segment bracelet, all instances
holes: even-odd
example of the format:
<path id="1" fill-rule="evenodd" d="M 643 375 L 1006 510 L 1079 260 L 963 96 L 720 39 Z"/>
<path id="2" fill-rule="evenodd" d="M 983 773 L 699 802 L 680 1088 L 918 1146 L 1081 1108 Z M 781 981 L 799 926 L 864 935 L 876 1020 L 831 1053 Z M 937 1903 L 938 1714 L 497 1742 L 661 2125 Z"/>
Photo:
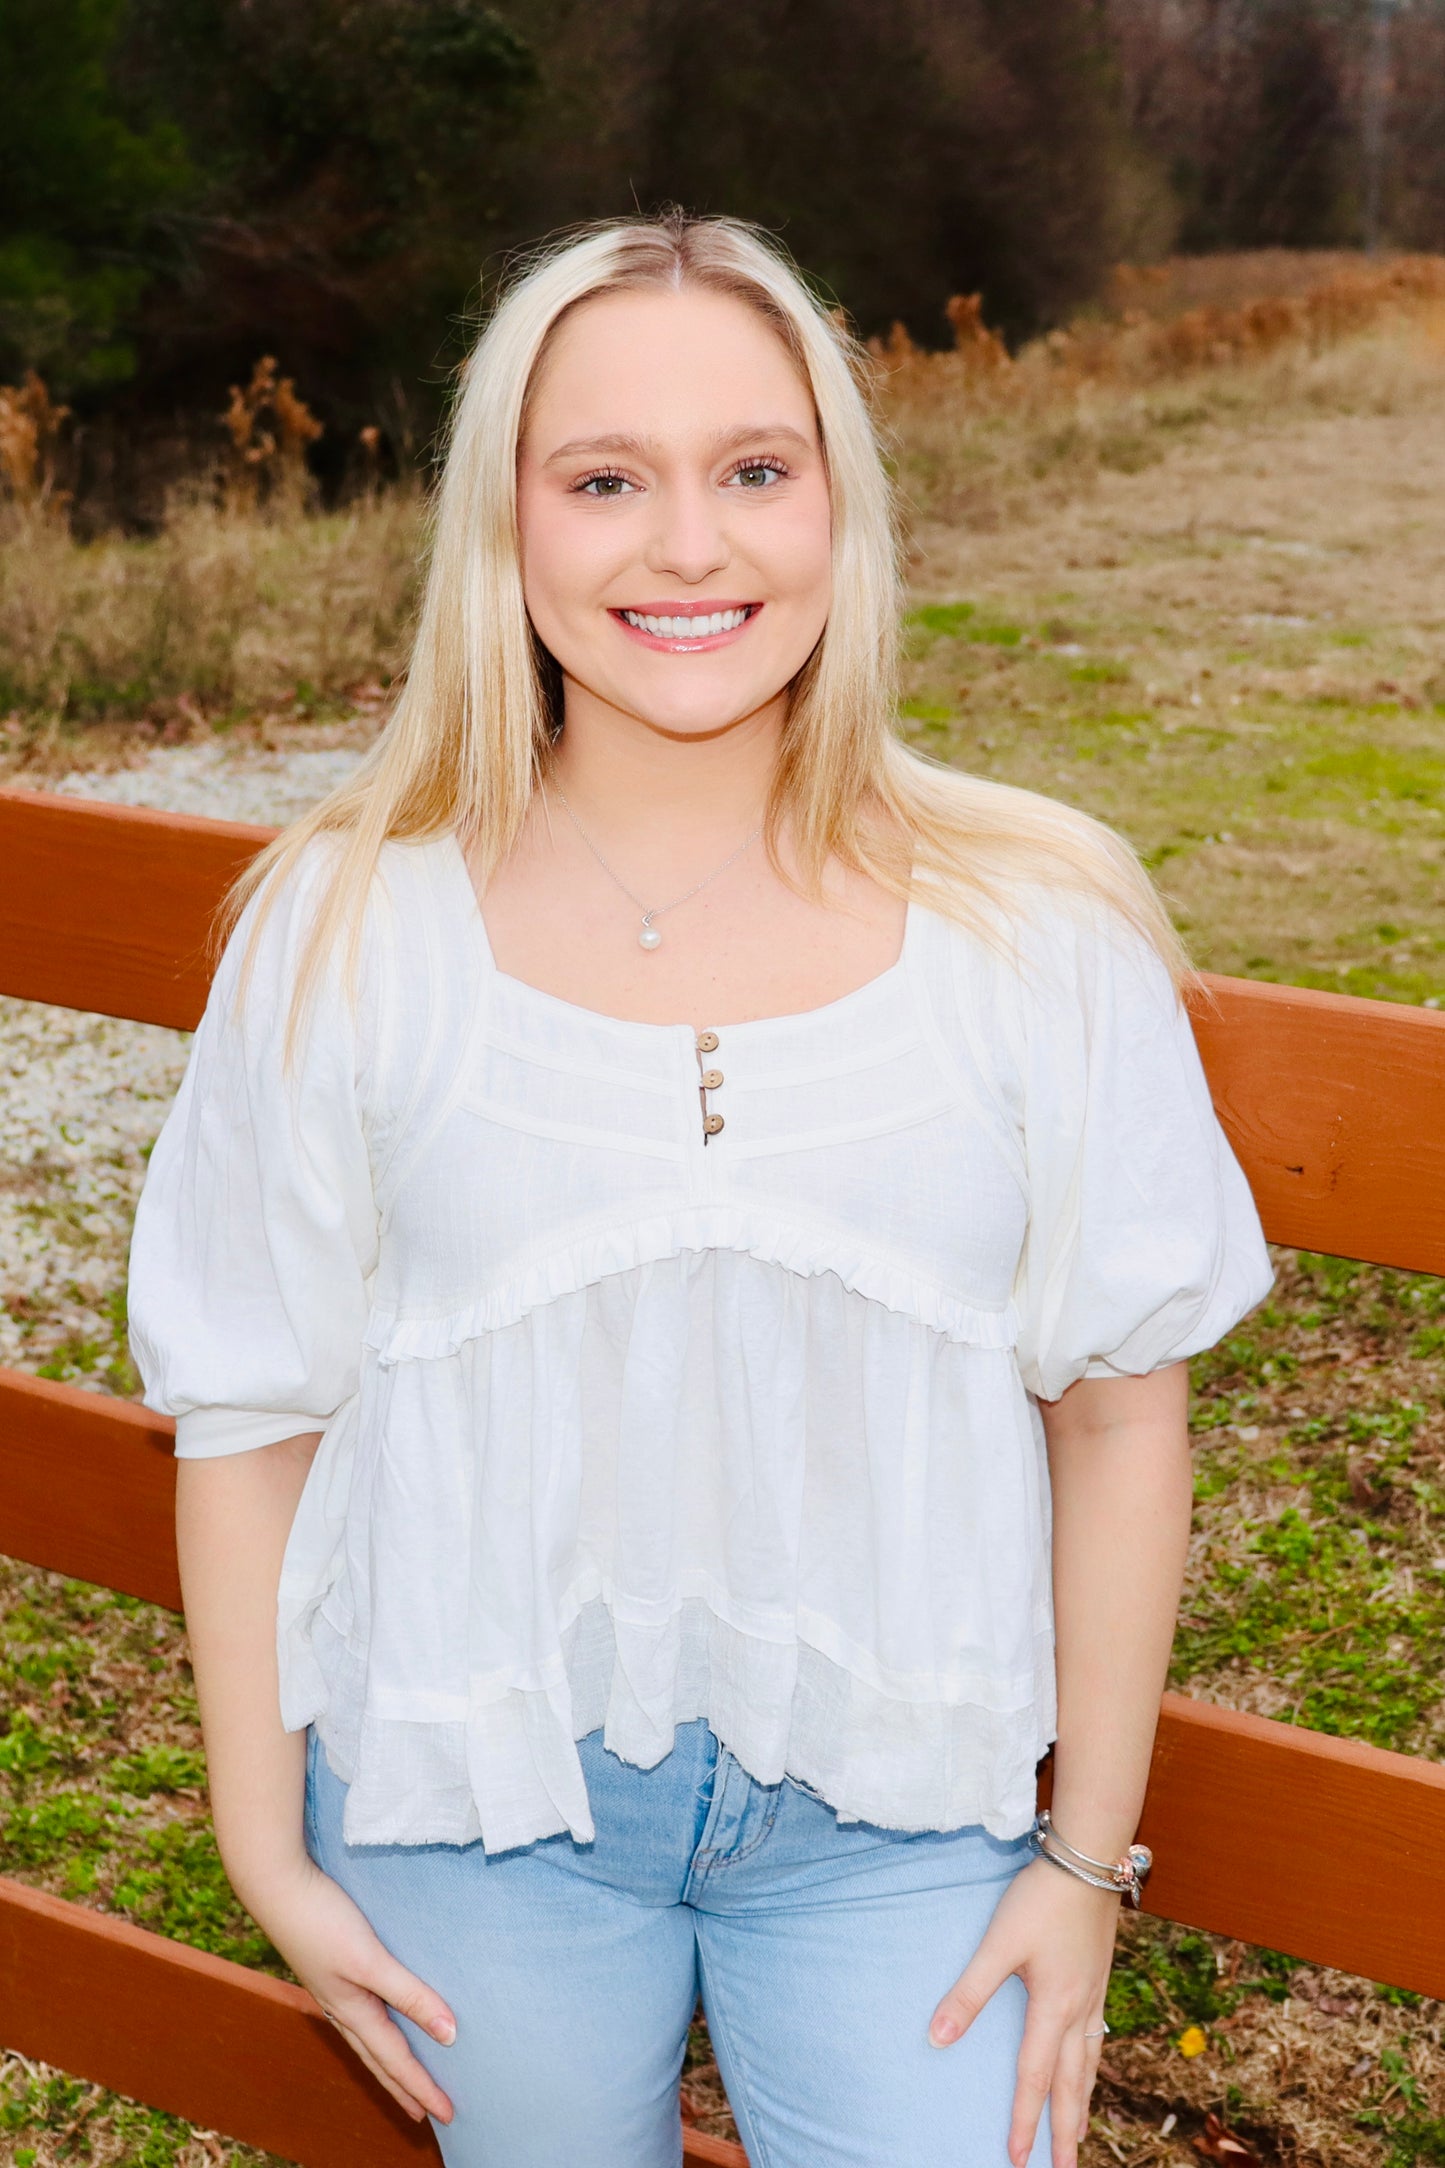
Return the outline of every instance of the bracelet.
<path id="1" fill-rule="evenodd" d="M 1126 1896 L 1136 1910 L 1140 1906 L 1143 1883 L 1152 1868 L 1153 1855 L 1149 1846 L 1132 1843 L 1118 1861 L 1109 1862 L 1096 1860 L 1074 1848 L 1054 1829 L 1048 1808 L 1038 1812 L 1029 1835 L 1040 1854 L 1093 1886 L 1113 1890 Z"/>

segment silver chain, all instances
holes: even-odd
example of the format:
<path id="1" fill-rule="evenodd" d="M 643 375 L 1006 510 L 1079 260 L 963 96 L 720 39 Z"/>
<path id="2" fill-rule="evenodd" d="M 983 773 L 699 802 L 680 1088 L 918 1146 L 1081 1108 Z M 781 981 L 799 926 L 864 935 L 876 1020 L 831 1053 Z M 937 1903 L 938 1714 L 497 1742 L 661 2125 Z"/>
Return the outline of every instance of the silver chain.
<path id="1" fill-rule="evenodd" d="M 559 784 L 553 778 L 551 785 L 582 840 L 619 889 L 643 915 L 644 924 L 649 925 L 654 918 L 682 905 L 730 867 L 761 836 L 762 828 L 760 824 L 731 855 L 682 895 L 665 905 L 649 908 L 623 882 L 579 821 Z"/>

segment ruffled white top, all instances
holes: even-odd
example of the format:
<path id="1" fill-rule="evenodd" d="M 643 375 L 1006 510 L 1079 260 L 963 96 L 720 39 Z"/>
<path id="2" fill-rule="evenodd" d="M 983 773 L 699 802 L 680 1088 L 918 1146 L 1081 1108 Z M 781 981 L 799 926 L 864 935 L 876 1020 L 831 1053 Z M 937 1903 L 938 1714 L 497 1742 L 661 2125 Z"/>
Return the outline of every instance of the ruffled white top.
<path id="1" fill-rule="evenodd" d="M 497 969 L 457 837 L 386 843 L 367 905 L 358 1002 L 333 961 L 293 1076 L 280 1067 L 281 1023 L 332 838 L 312 839 L 266 924 L 242 1021 L 227 1015 L 254 898 L 223 955 L 179 1091 L 150 1158 L 130 1253 L 130 1339 L 148 1407 L 176 1417 L 178 1455 L 216 1456 L 322 1430 L 285 1552 L 277 1612 L 282 1716 L 288 1730 L 315 1721 L 346 1795 L 347 1841 L 516 1845 L 559 1831 L 595 1835 L 575 1741 L 600 1725 L 608 1748 L 646 1768 L 670 1751 L 675 1724 L 701 1716 L 758 1781 L 796 1777 L 852 1822 L 1020 1835 L 1034 1817 L 1036 1764 L 1055 1734 L 1048 1469 L 1038 1405 L 1082 1376 L 1146 1372 L 1210 1346 L 1267 1292 L 1272 1272 L 1247 1184 L 1215 1117 L 1189 1024 L 1155 955 L 1100 908 L 1021 891 L 1013 956 L 914 903 L 898 963 L 852 994 L 809 1012 L 719 1027 L 700 1064 L 695 1028 L 621 1021 L 551 996 Z"/>

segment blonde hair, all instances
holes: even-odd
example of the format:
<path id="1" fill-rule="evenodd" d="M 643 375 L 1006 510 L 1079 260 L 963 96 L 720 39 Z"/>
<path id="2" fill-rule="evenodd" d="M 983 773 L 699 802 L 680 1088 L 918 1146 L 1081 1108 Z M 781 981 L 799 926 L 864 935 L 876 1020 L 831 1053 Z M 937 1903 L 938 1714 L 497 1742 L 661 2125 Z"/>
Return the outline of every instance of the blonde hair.
<path id="1" fill-rule="evenodd" d="M 813 395 L 828 483 L 833 541 L 831 605 L 822 638 L 792 684 L 765 821 L 765 842 L 775 868 L 784 830 L 805 892 L 817 894 L 830 857 L 996 941 L 1020 908 L 1020 884 L 1086 895 L 1111 906 L 1162 955 L 1177 986 L 1188 970 L 1180 942 L 1146 873 L 1128 843 L 1100 822 L 1042 795 L 953 770 L 908 748 L 897 734 L 897 673 L 902 594 L 898 522 L 865 349 L 808 287 L 777 241 L 744 221 L 672 213 L 590 224 L 544 246 L 517 267 L 463 365 L 447 427 L 445 463 L 426 516 L 427 573 L 409 666 L 393 716 L 351 776 L 260 850 L 223 897 L 215 937 L 224 942 L 249 898 L 264 883 L 239 981 L 244 990 L 260 926 L 296 856 L 321 832 L 336 832 L 339 846 L 303 947 L 287 1024 L 285 1058 L 291 1060 L 300 1015 L 336 937 L 348 931 L 347 973 L 354 991 L 363 910 L 383 842 L 456 830 L 483 883 L 515 843 L 559 730 L 555 669 L 532 630 L 524 603 L 517 522 L 517 456 L 530 390 L 557 326 L 570 311 L 600 295 L 657 287 L 728 294 L 756 310 L 776 331 Z"/>

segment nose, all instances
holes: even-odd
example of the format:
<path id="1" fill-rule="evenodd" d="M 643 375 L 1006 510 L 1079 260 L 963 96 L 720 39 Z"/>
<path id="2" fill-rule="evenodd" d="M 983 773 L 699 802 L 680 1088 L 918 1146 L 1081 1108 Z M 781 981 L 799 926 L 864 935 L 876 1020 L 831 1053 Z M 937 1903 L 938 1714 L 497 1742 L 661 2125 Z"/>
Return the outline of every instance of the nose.
<path id="1" fill-rule="evenodd" d="M 653 504 L 654 517 L 643 556 L 650 572 L 660 575 L 670 575 L 687 584 L 697 584 L 727 565 L 732 554 L 719 508 L 709 484 L 676 478 L 654 492 Z"/>

